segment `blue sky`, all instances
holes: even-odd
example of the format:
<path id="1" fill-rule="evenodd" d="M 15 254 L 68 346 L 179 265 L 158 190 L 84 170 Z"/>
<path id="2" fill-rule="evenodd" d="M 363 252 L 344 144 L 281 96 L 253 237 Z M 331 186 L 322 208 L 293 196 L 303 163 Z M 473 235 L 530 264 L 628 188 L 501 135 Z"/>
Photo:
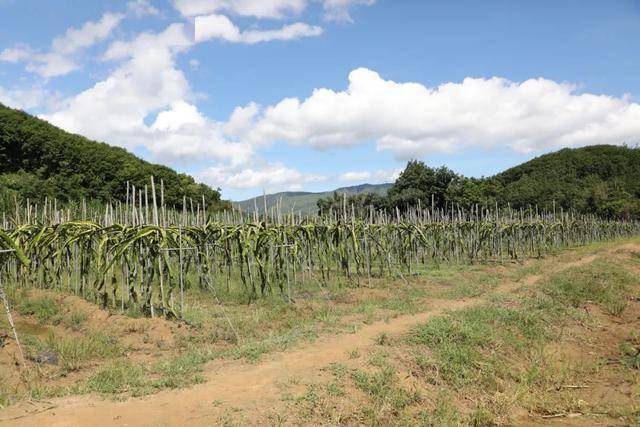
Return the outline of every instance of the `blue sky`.
<path id="1" fill-rule="evenodd" d="M 640 0 L 437 1 L 433 0 L 181 0 L 87 1 L 77 0 L 0 0 L 0 102 L 38 115 L 67 130 L 126 148 L 148 160 L 172 166 L 224 191 L 222 196 L 236 200 L 262 193 L 289 189 L 314 191 L 361 183 L 391 181 L 412 157 L 434 166 L 445 165 L 468 176 L 490 175 L 550 150 L 601 143 L 640 143 Z"/>

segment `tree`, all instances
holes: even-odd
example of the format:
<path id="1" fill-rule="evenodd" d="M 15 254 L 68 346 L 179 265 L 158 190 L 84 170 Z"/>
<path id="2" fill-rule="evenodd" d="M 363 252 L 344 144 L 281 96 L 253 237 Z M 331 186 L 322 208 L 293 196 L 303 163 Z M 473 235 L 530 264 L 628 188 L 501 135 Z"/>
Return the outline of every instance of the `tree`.
<path id="1" fill-rule="evenodd" d="M 448 202 L 447 193 L 451 186 L 461 185 L 465 179 L 444 166 L 435 169 L 427 166 L 422 162 L 417 160 L 411 160 L 390 189 L 388 193 L 390 207 L 397 207 L 403 210 L 416 206 L 420 203 L 424 207 L 431 206 L 432 200 L 435 208 L 443 207 Z"/>

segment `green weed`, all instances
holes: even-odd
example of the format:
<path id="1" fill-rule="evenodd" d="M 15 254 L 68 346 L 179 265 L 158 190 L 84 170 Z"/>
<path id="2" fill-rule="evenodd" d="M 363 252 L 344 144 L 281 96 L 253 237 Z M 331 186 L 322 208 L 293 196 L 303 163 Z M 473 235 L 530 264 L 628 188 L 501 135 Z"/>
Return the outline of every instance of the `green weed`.
<path id="1" fill-rule="evenodd" d="M 47 297 L 38 297 L 40 298 L 26 299 L 21 301 L 17 307 L 18 312 L 23 315 L 30 315 L 35 316 L 39 323 L 43 324 L 51 320 L 59 314 L 60 310 L 58 303 L 51 298 Z"/>

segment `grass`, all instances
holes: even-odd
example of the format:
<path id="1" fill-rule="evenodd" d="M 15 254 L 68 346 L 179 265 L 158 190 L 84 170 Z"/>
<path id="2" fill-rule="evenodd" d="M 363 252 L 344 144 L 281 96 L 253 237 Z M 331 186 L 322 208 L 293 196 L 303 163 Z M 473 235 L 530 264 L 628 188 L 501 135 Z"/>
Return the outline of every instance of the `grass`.
<path id="1" fill-rule="evenodd" d="M 418 424 L 425 427 L 454 426 L 459 426 L 463 425 L 463 417 L 455 405 L 453 405 L 449 394 L 445 391 L 440 391 L 437 396 L 434 409 L 430 411 L 424 409 L 418 412 L 417 417 Z"/>
<path id="2" fill-rule="evenodd" d="M 483 295 L 497 286 L 500 282 L 501 276 L 486 270 L 486 266 L 469 265 L 471 266 L 458 266 L 452 271 L 440 271 L 439 274 L 431 274 L 426 277 L 443 287 L 434 293 L 432 297 L 448 299 L 457 299 L 478 297 Z"/>
<path id="3" fill-rule="evenodd" d="M 77 310 L 72 310 L 67 316 L 63 317 L 62 323 L 67 327 L 74 331 L 79 331 L 86 322 L 87 320 L 87 316 L 84 312 Z"/>
<path id="4" fill-rule="evenodd" d="M 515 357 L 525 360 L 532 360 L 539 356 L 543 346 L 556 335 L 556 328 L 562 326 L 562 315 L 591 301 L 598 303 L 609 313 L 619 315 L 632 285 L 637 282 L 633 275 L 619 265 L 607 259 L 579 267 L 574 267 L 550 276 L 542 287 L 542 294 L 535 297 L 526 296 L 514 301 L 508 299 L 470 308 L 434 318 L 416 328 L 407 339 L 407 344 L 420 346 L 415 352 L 414 360 L 419 371 L 431 381 L 440 381 L 455 385 L 481 384 L 490 390 L 499 388 L 499 380 L 520 378 L 525 373 L 522 368 L 509 363 L 509 359 Z"/>
<path id="5" fill-rule="evenodd" d="M 73 371 L 81 369 L 90 361 L 97 359 L 105 359 L 123 356 L 127 350 L 115 338 L 100 332 L 91 332 L 83 336 L 77 337 L 66 337 L 58 336 L 54 333 L 50 333 L 43 339 L 33 338 L 27 339 L 28 349 L 31 357 L 34 358 L 39 354 L 46 352 L 55 354 L 59 358 L 61 367 L 63 371 Z"/>
<path id="6" fill-rule="evenodd" d="M 120 394 L 130 392 L 134 395 L 139 394 L 144 394 L 139 392 L 144 384 L 144 368 L 140 365 L 131 363 L 127 361 L 117 361 L 104 367 L 97 373 L 91 377 L 79 391 L 82 392 L 95 392 L 105 394 Z"/>
<path id="7" fill-rule="evenodd" d="M 50 297 L 39 297 L 37 298 L 27 298 L 22 300 L 17 307 L 18 312 L 23 315 L 34 316 L 40 324 L 44 324 L 58 316 L 60 312 L 59 304 Z"/>
<path id="8" fill-rule="evenodd" d="M 149 366 L 144 364 L 134 363 L 127 361 L 116 361 L 101 368 L 97 373 L 93 375 L 82 385 L 77 388 L 77 392 L 82 393 L 95 392 L 107 395 L 120 395 L 125 394 L 135 396 L 142 396 L 157 390 L 179 388 L 205 381 L 201 375 L 203 360 L 207 358 L 202 354 L 195 352 L 188 352 Z"/>
<path id="9" fill-rule="evenodd" d="M 363 413 L 365 416 L 368 424 L 385 424 L 389 418 L 395 417 L 405 408 L 413 404 L 418 404 L 421 400 L 420 393 L 416 390 L 410 391 L 401 386 L 395 368 L 390 365 L 384 364 L 379 368 L 372 372 L 368 372 L 361 370 L 357 370 L 351 375 L 356 388 L 366 394 L 371 400 L 370 404 L 363 408 Z"/>
<path id="10" fill-rule="evenodd" d="M 425 345 L 425 354 L 419 353 L 416 359 L 417 366 L 426 375 L 440 376 L 444 381 L 459 384 L 478 382 L 488 385 L 495 382 L 496 376 L 503 377 L 509 374 L 502 360 L 497 354 L 498 350 L 508 349 L 510 353 L 529 351 L 533 347 L 539 346 L 548 335 L 538 314 L 519 308 L 510 308 L 492 304 L 471 308 L 435 318 L 416 328 L 408 339 L 409 343 Z"/>
<path id="11" fill-rule="evenodd" d="M 636 370 L 640 370 L 640 332 L 634 332 L 628 339 L 620 343 L 620 350 L 624 363 L 630 368 Z"/>
<path id="12" fill-rule="evenodd" d="M 493 295 L 483 304 L 435 317 L 419 325 L 402 338 L 381 333 L 374 340 L 374 351 L 362 362 L 357 348 L 347 355 L 349 363 L 360 367 L 349 369 L 350 375 L 315 386 L 312 393 L 314 410 L 310 412 L 308 400 L 304 400 L 306 406 L 296 414 L 295 422 L 312 424 L 339 419 L 335 424 L 455 426 L 513 424 L 512 413 L 517 406 L 533 414 L 553 415 L 577 412 L 606 414 L 613 419 L 635 425 L 640 421 L 640 407 L 636 404 L 599 406 L 586 400 L 565 385 L 579 385 L 600 375 L 605 370 L 622 370 L 632 394 L 640 397 L 640 338 L 636 332 L 619 345 L 620 364 L 595 356 L 577 360 L 569 356 L 559 359 L 556 351 L 548 352 L 549 345 L 563 337 L 563 332 L 568 325 L 580 325 L 586 329 L 584 305 L 596 304 L 609 316 L 624 316 L 627 301 L 637 294 L 638 279 L 626 262 L 605 254 L 593 262 L 548 275 L 538 283 L 522 290 L 517 295 Z M 538 275 L 541 265 L 518 267 Z M 412 384 L 419 384 L 417 388 L 407 388 L 401 377 L 413 378 Z M 340 401 L 357 402 L 344 413 Z M 520 279 L 526 276 L 511 272 L 506 276 Z M 362 393 L 364 399 L 358 399 L 352 389 Z M 347 396 L 333 393 L 336 388 Z M 456 286 L 450 284 L 447 293 Z"/>
<path id="13" fill-rule="evenodd" d="M 622 265 L 610 259 L 600 259 L 585 266 L 568 269 L 549 278 L 544 287 L 544 292 L 557 306 L 579 308 L 590 302 L 595 302 L 610 314 L 617 316 L 621 315 L 627 306 L 627 297 L 633 285 L 638 283 L 637 278 Z"/>

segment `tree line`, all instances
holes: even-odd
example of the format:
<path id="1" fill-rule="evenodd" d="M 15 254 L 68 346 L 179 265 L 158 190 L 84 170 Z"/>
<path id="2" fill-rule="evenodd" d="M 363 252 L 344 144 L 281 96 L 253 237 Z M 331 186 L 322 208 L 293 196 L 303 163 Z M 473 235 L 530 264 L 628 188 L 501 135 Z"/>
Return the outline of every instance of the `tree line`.
<path id="1" fill-rule="evenodd" d="M 458 206 L 468 208 L 472 206 L 509 206 L 515 209 L 532 207 L 541 210 L 561 209 L 586 214 L 594 214 L 604 218 L 640 218 L 640 147 L 598 145 L 575 149 L 565 149 L 541 156 L 491 177 L 469 178 L 456 173 L 445 166 L 433 168 L 418 160 L 411 160 L 386 194 L 361 194 L 345 196 L 335 193 L 330 197 L 319 200 L 317 205 L 320 212 L 343 209 L 344 204 L 363 214 L 372 207 L 378 210 L 403 210 L 420 205 L 426 207 L 439 209 Z"/>

